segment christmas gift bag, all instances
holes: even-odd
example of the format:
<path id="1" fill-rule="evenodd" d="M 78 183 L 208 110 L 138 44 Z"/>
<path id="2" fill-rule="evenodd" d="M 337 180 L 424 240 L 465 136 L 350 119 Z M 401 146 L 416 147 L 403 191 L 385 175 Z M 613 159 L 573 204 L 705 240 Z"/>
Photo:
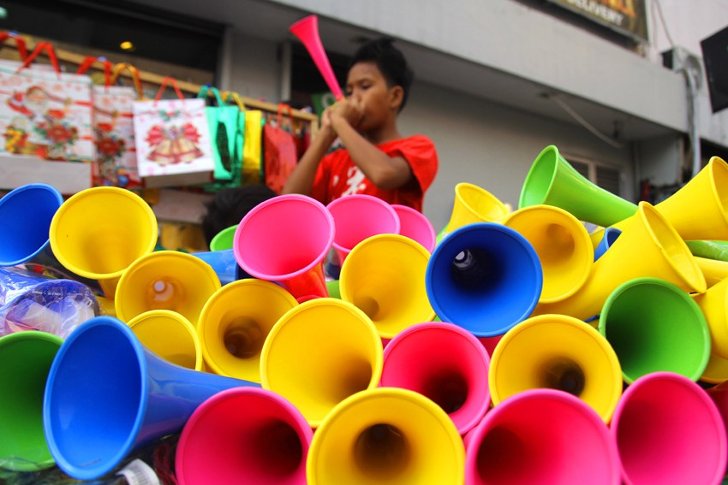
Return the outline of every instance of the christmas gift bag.
<path id="1" fill-rule="evenodd" d="M 214 164 L 208 126 L 205 111 L 205 102 L 201 99 L 185 99 L 174 79 L 166 76 L 162 81 L 155 99 L 151 101 L 136 101 L 133 105 L 135 141 L 137 149 L 137 163 L 140 176 L 144 178 L 146 187 L 197 184 L 211 181 Z M 178 99 L 161 100 L 162 93 L 169 83 L 173 86 Z"/>
<path id="2" fill-rule="evenodd" d="M 264 169 L 266 185 L 276 192 L 280 194 L 285 183 L 291 172 L 295 169 L 297 162 L 297 149 L 295 139 L 291 131 L 283 126 L 283 116 L 282 111 L 285 105 L 279 105 L 278 112 L 275 120 L 267 122 L 263 129 L 264 156 L 265 164 Z M 289 116 L 291 118 L 290 107 L 287 107 L 289 111 Z"/>
<path id="3" fill-rule="evenodd" d="M 245 118 L 238 106 L 225 105 L 218 90 L 214 87 L 203 85 L 198 94 L 198 98 L 206 100 L 209 93 L 213 94 L 217 106 L 208 106 L 205 110 L 209 128 L 215 165 L 214 170 L 214 176 L 215 182 L 224 187 L 226 185 L 235 186 L 240 184 L 245 122 Z"/>
<path id="4" fill-rule="evenodd" d="M 139 73 L 134 66 L 122 63 L 112 66 L 109 61 L 103 61 L 104 69 L 104 86 L 93 86 L 93 122 L 96 140 L 97 156 L 93 169 L 94 185 L 117 186 L 130 189 L 140 187 L 142 183 L 138 173 L 133 121 L 133 102 L 142 98 L 142 89 Z M 128 71 L 132 78 L 135 87 L 115 85 L 119 76 L 124 71 Z M 94 58 L 88 58 L 78 71 L 83 71 L 87 62 L 93 63 Z"/>
<path id="5" fill-rule="evenodd" d="M 61 73 L 53 46 L 47 42 L 40 42 L 19 68 L 13 69 L 7 64 L 0 65 L 0 132 L 5 140 L 0 147 L 0 155 L 29 155 L 48 160 L 83 162 L 91 162 L 96 158 L 92 125 L 91 81 L 88 76 Z M 48 56 L 53 70 L 28 68 L 43 50 Z"/>
<path id="6" fill-rule="evenodd" d="M 246 184 L 253 184 L 260 183 L 262 172 L 262 141 L 264 120 L 262 111 L 247 109 L 238 94 L 234 92 L 227 92 L 225 98 L 228 101 L 233 100 L 245 117 L 245 124 L 243 152 L 242 173 L 242 181 Z"/>

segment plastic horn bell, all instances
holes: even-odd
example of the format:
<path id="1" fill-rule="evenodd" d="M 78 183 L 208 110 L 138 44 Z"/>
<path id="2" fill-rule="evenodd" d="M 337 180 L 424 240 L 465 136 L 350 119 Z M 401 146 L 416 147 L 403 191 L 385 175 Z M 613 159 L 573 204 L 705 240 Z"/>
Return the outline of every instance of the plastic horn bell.
<path id="1" fill-rule="evenodd" d="M 599 241 L 594 249 L 594 259 L 595 261 L 599 259 L 614 243 L 621 234 L 621 230 L 614 227 L 607 227 L 604 231 Z"/>
<path id="2" fill-rule="evenodd" d="M 201 340 L 204 359 L 209 369 L 216 373 L 260 383 L 260 354 L 265 340 L 274 324 L 289 310 L 296 306 L 297 302 L 286 290 L 275 284 L 257 279 L 246 279 L 227 285 L 216 292 L 210 297 L 202 310 L 197 326 L 197 330 Z"/>
<path id="3" fill-rule="evenodd" d="M 220 281 L 212 268 L 202 260 L 189 254 L 173 251 L 159 251 L 144 256 L 133 262 L 123 274 L 118 284 L 115 301 L 116 314 L 119 319 L 127 321 L 146 311 L 162 309 L 175 311 L 181 314 L 193 324 L 196 324 L 201 310 L 208 298 L 221 287 Z"/>
<path id="4" fill-rule="evenodd" d="M 177 446 L 175 465 L 176 475 L 180 485 L 201 485 L 245 482 L 261 485 L 306 485 L 306 460 L 312 436 L 312 430 L 298 410 L 283 398 L 272 392 L 254 388 L 236 388 L 223 391 L 209 398 L 196 409 L 185 426 Z"/>
<path id="5" fill-rule="evenodd" d="M 437 237 L 438 242 L 448 234 L 463 226 L 474 223 L 487 222 L 500 222 L 507 217 L 510 211 L 507 206 L 496 197 L 482 187 L 470 183 L 460 182 L 455 187 L 455 194 L 451 216 L 448 223 L 440 232 Z"/>
<path id="6" fill-rule="evenodd" d="M 0 198 L 0 220 L 3 224 L 4 229 L 0 235 L 0 266 L 13 266 L 31 261 L 52 266 L 58 266 L 49 246 L 49 228 L 53 217 L 63 201 L 61 194 L 52 186 L 44 184 L 28 184 L 15 189 Z"/>
<path id="7" fill-rule="evenodd" d="M 391 388 L 379 388 L 358 393 L 338 404 L 326 418 L 314 435 L 307 463 L 307 476 L 309 485 L 340 484 L 352 484 L 371 485 L 385 483 L 404 485 L 459 485 L 463 484 L 464 460 L 463 444 L 455 427 L 443 410 L 427 398 L 410 390 Z"/>
<path id="8" fill-rule="evenodd" d="M 370 237 L 355 246 L 345 261 L 341 273 L 339 288 L 342 300 L 350 302 L 366 313 L 373 322 L 382 338 L 391 339 L 399 332 L 415 323 L 431 321 L 435 314 L 429 302 L 425 284 L 425 277 L 429 256 L 427 250 L 416 242 L 404 236 L 396 234 L 382 234 Z"/>
<path id="9" fill-rule="evenodd" d="M 590 276 L 580 290 L 571 297 L 556 303 L 539 305 L 534 313 L 541 314 L 561 314 L 573 316 L 580 319 L 587 319 L 598 314 L 609 295 L 624 282 L 640 277 L 657 277 L 672 283 L 685 291 L 703 293 L 706 289 L 705 279 L 687 246 L 674 229 L 656 209 L 646 202 L 640 202 L 638 212 L 627 226 L 623 228 L 622 233 L 607 252 L 594 263 Z"/>
<path id="10" fill-rule="evenodd" d="M 703 389 L 685 377 L 666 372 L 658 372 L 642 376 L 627 388 L 614 414 L 611 425 L 611 432 L 616 441 L 622 464 L 624 484 L 690 483 L 720 483 L 725 472 L 728 453 L 725 428 L 716 406 Z"/>
<path id="11" fill-rule="evenodd" d="M 595 329 L 586 323 L 564 315 L 543 315 L 530 318 L 510 330 L 497 345 L 491 359 L 489 374 L 490 393 L 495 406 L 512 396 L 532 388 L 551 388 L 567 392 L 578 397 L 592 407 L 604 421 L 608 422 L 622 393 L 622 376 L 619 362 L 614 351 L 605 338 Z"/>
<path id="12" fill-rule="evenodd" d="M 447 323 L 422 323 L 404 330 L 389 342 L 385 349 L 381 386 L 409 389 L 423 395 L 438 404 L 451 418 L 462 436 L 481 421 L 489 406 L 490 402 L 487 380 L 489 358 L 485 348 L 473 335 L 458 326 Z"/>
<path id="13" fill-rule="evenodd" d="M 337 253 L 339 261 L 342 266 L 347 256 L 358 243 L 372 236 L 380 234 L 400 234 L 400 223 L 398 215 L 392 206 L 386 202 L 376 197 L 363 194 L 355 194 L 336 199 L 328 204 L 327 208 L 333 217 L 335 228 L 335 234 L 333 246 Z"/>
<path id="14" fill-rule="evenodd" d="M 529 316 L 536 305 L 541 294 L 543 282 L 542 268 L 537 255 L 530 243 L 513 229 L 494 223 L 477 223 L 462 227 L 453 232 L 438 245 L 429 260 L 426 275 L 426 288 L 432 306 L 441 320 L 457 324 L 479 337 L 489 337 L 503 334 L 509 329 Z"/>
<path id="15" fill-rule="evenodd" d="M 168 362 L 193 370 L 203 370 L 203 363 L 201 345 L 195 328 L 188 319 L 179 313 L 168 310 L 150 310 L 136 316 L 127 323 L 144 347 Z"/>
<path id="16" fill-rule="evenodd" d="M 637 278 L 620 285 L 607 299 L 600 315 L 599 329 L 612 346 L 619 360 L 625 382 L 629 383 L 646 374 L 658 371 L 670 371 L 684 376 L 694 381 L 698 380 L 706 367 L 710 353 L 710 338 L 705 319 L 699 307 L 687 293 L 668 282 L 655 278 Z"/>
<path id="17" fill-rule="evenodd" d="M 588 234 L 582 223 L 569 213 L 554 206 L 537 205 L 521 209 L 511 214 L 504 220 L 503 224 L 517 231 L 529 241 L 538 255 L 543 271 L 543 288 L 539 301 L 543 303 L 559 301 L 571 296 L 584 284 L 590 273 L 594 258 L 594 251 Z"/>
<path id="18" fill-rule="evenodd" d="M 210 251 L 219 251 L 231 249 L 233 248 L 233 243 L 235 231 L 237 230 L 237 225 L 231 226 L 223 230 L 216 234 L 210 242 Z"/>
<path id="19" fill-rule="evenodd" d="M 49 370 L 62 341 L 60 337 L 39 331 L 26 331 L 8 335 L 0 338 L 0 384 L 0 393 L 3 397 L 0 402 L 0 468 L 21 472 L 29 472 L 51 467 L 54 463 L 46 442 L 43 431 L 43 395 Z"/>
<path id="20" fill-rule="evenodd" d="M 410 207 L 398 204 L 393 204 L 392 207 L 398 215 L 400 222 L 400 234 L 414 240 L 420 244 L 431 253 L 434 249 L 436 241 L 436 237 L 434 229 L 428 218 L 422 213 Z"/>
<path id="21" fill-rule="evenodd" d="M 620 483 L 620 469 L 618 453 L 607 427 L 594 411 L 577 398 L 566 393 L 550 389 L 536 389 L 523 392 L 508 399 L 488 413 L 481 424 L 469 435 L 466 453 L 466 485 L 528 485 L 536 483 L 570 485 L 580 485 L 585 483 L 605 485 L 616 485 Z"/>
<path id="22" fill-rule="evenodd" d="M 350 303 L 330 298 L 322 298 L 302 303 L 283 315 L 274 326 L 263 346 L 260 369 L 263 387 L 279 394 L 287 399 L 299 409 L 312 427 L 317 427 L 334 406 L 354 393 L 374 387 L 379 383 L 382 370 L 382 345 L 375 328 L 369 317 Z"/>
<path id="23" fill-rule="evenodd" d="M 44 395 L 43 414 L 45 435 L 52 455 L 61 469 L 70 476 L 82 480 L 96 479 L 114 470 L 124 458 L 136 448 L 166 435 L 180 431 L 194 410 L 210 396 L 228 388 L 255 385 L 245 381 L 190 370 L 165 362 L 143 347 L 130 329 L 123 322 L 111 317 L 97 317 L 80 326 L 62 345 L 51 366 Z"/>
<path id="24" fill-rule="evenodd" d="M 609 226 L 634 214 L 637 209 L 636 205 L 591 183 L 572 167 L 561 155 L 555 145 L 548 145 L 535 159 L 525 179 L 519 199 L 519 208 L 543 204 L 557 206 L 567 211 L 580 220 L 588 221 L 601 226 Z"/>
<path id="25" fill-rule="evenodd" d="M 50 227 L 50 244 L 55 256 L 64 267 L 76 274 L 91 279 L 98 280 L 106 296 L 110 298 L 114 297 L 116 285 L 123 271 L 135 260 L 153 250 L 157 242 L 158 228 L 155 215 L 150 207 L 141 197 L 130 191 L 115 187 L 93 187 L 77 193 L 64 202 L 53 217 Z"/>
<path id="26" fill-rule="evenodd" d="M 318 17 L 314 15 L 310 15 L 299 20 L 289 27 L 290 32 L 294 34 L 304 45 L 330 90 L 334 94 L 335 99 L 339 100 L 343 98 L 343 94 L 322 44 L 319 34 L 318 25 Z"/>
<path id="27" fill-rule="evenodd" d="M 235 234 L 233 251 L 238 264 L 252 276 L 261 279 L 280 283 L 299 301 L 328 295 L 323 270 L 323 262 L 334 240 L 334 221 L 326 207 L 314 199 L 303 195 L 287 194 L 268 199 L 251 210 L 242 220 Z"/>

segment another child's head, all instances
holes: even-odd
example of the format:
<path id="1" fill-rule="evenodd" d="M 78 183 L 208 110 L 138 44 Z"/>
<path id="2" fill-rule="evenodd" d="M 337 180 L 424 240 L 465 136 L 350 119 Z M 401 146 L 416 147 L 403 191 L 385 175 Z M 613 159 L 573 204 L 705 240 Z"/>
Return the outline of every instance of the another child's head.
<path id="1" fill-rule="evenodd" d="M 395 117 L 405 106 L 414 75 L 401 51 L 392 45 L 392 39 L 384 38 L 372 41 L 361 46 L 354 55 L 349 67 L 347 79 L 347 96 L 352 97 L 362 104 L 364 111 L 363 123 L 370 125 L 383 122 L 383 118 L 391 116 Z M 372 126 L 362 126 L 362 132 L 372 128 Z"/>
<path id="2" fill-rule="evenodd" d="M 224 229 L 238 224 L 249 211 L 262 202 L 276 196 L 276 193 L 265 185 L 248 185 L 240 187 L 224 189 L 216 193 L 212 201 L 207 204 L 207 212 L 204 217 L 201 225 L 208 245 L 214 236 Z"/>

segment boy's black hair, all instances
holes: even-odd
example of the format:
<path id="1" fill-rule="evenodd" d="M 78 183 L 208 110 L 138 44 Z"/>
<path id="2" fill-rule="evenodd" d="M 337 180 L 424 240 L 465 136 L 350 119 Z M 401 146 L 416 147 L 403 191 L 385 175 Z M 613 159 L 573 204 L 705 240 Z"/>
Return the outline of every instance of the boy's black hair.
<path id="1" fill-rule="evenodd" d="M 401 86 L 403 90 L 403 99 L 398 111 L 401 111 L 406 104 L 410 88 L 414 77 L 414 73 L 410 68 L 402 52 L 393 45 L 393 39 L 389 38 L 380 38 L 368 42 L 362 45 L 355 53 L 349 65 L 349 70 L 356 64 L 362 62 L 371 62 L 375 63 L 390 87 L 395 86 Z"/>
<path id="2" fill-rule="evenodd" d="M 277 195 L 272 189 L 261 184 L 224 189 L 216 193 L 212 201 L 207 204 L 207 211 L 201 224 L 208 246 L 216 234 L 230 226 L 237 225 L 248 212 L 260 203 Z"/>

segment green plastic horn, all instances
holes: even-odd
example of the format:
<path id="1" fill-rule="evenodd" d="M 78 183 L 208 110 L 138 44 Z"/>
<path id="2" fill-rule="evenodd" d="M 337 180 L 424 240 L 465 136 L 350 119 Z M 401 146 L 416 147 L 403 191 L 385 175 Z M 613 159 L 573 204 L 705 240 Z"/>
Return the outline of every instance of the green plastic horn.
<path id="1" fill-rule="evenodd" d="M 630 383 L 647 374 L 660 371 L 674 372 L 695 381 L 703 374 L 710 356 L 711 346 L 709 330 L 700 308 L 687 292 L 659 278 L 638 278 L 626 282 L 614 290 L 605 303 L 600 316 L 599 329 L 613 347 L 620 362 L 625 382 Z"/>
<path id="2" fill-rule="evenodd" d="M 554 205 L 569 212 L 579 219 L 606 227 L 631 216 L 638 210 L 636 205 L 594 184 L 585 178 L 561 156 L 556 146 L 551 145 L 544 148 L 534 161 L 526 177 L 519 199 L 519 208 L 541 204 Z"/>
<path id="3" fill-rule="evenodd" d="M 0 397 L 0 467 L 15 471 L 35 471 L 51 467 L 55 463 L 47 446 L 44 433 L 42 412 L 44 391 L 49 369 L 62 342 L 60 337 L 45 332 L 33 331 L 24 331 L 3 336 L 0 340 Z"/>

